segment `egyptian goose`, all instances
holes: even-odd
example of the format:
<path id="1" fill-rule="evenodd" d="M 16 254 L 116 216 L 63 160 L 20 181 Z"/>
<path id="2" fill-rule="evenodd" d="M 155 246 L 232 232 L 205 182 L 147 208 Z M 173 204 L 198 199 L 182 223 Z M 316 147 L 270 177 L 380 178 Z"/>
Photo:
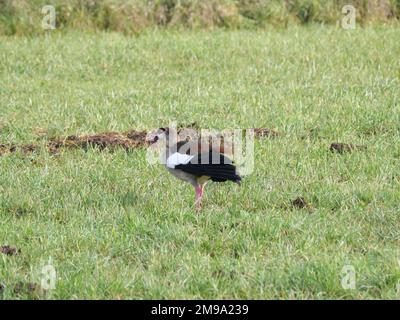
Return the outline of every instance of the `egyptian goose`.
<path id="1" fill-rule="evenodd" d="M 163 148 L 164 163 L 168 171 L 177 178 L 191 184 L 195 190 L 195 207 L 197 211 L 201 210 L 201 202 L 205 184 L 210 180 L 216 182 L 232 181 L 238 184 L 241 182 L 241 178 L 237 173 L 236 168 L 233 164 L 232 160 L 222 153 L 220 148 L 217 150 L 212 147 L 212 145 L 203 144 L 199 141 L 179 141 L 178 135 L 174 130 L 167 128 L 160 128 L 147 135 L 146 140 L 150 143 L 161 143 Z"/>

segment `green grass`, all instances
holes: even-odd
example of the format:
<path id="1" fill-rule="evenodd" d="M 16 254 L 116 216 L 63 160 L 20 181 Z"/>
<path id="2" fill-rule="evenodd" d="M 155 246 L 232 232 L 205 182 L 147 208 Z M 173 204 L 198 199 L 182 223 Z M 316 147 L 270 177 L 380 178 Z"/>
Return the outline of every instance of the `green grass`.
<path id="1" fill-rule="evenodd" d="M 0 157 L 0 244 L 20 248 L 22 253 L 12 256 L 0 255 L 0 283 L 4 285 L 3 298 L 249 298 L 253 299 L 398 298 L 396 286 L 400 278 L 399 253 L 400 195 L 400 90 L 399 29 L 387 26 L 352 30 L 311 26 L 268 31 L 146 32 L 139 37 L 125 37 L 120 34 L 91 34 L 71 33 L 32 38 L 0 38 L 0 143 L 43 143 L 50 137 L 165 126 L 171 121 L 186 123 L 196 122 L 202 128 L 272 127 L 283 134 L 280 138 L 257 140 L 255 146 L 255 170 L 238 186 L 231 184 L 209 184 L 206 189 L 203 213 L 196 214 L 193 207 L 194 193 L 189 186 L 172 178 L 161 165 L 151 166 L 146 162 L 146 150 L 103 152 L 96 150 L 64 150 L 60 155 L 52 156 L 45 152 L 28 155 L 14 153 Z M 40 283 L 40 269 L 51 256 L 58 275 L 56 289 L 46 293 L 14 293 L 13 288 L 19 281 Z M 329 152 L 329 144 L 336 141 L 364 145 L 369 149 L 341 155 Z M 356 290 L 344 290 L 341 286 L 341 269 L 350 263 L 356 269 Z M 290 202 L 298 196 L 306 197 L 315 210 L 291 208 Z M 36 128 L 44 128 L 49 134 L 41 139 L 35 133 Z"/>

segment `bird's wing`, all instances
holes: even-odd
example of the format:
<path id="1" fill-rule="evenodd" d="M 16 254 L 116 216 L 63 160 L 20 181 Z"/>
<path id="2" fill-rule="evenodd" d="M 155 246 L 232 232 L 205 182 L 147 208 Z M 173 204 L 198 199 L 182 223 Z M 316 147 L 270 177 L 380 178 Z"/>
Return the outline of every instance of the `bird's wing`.
<path id="1" fill-rule="evenodd" d="M 179 169 L 187 173 L 192 174 L 198 177 L 203 176 L 207 176 L 211 178 L 211 180 L 219 182 L 230 180 L 240 184 L 241 178 L 237 173 L 236 169 L 231 160 L 227 157 L 220 153 L 211 150 L 210 152 L 202 153 L 195 156 L 186 163 L 175 165 L 174 169 Z"/>
<path id="2" fill-rule="evenodd" d="M 173 153 L 167 158 L 166 163 L 167 167 L 173 169 L 178 165 L 183 165 L 187 164 L 190 160 L 192 160 L 194 156 L 192 155 L 183 154 L 178 152 L 174 152 L 176 153 Z"/>
<path id="3" fill-rule="evenodd" d="M 206 153 L 211 152 L 217 153 L 221 153 L 228 156 L 233 156 L 233 145 L 231 141 L 216 141 L 200 139 L 196 139 L 194 140 L 184 141 L 180 141 L 175 145 L 176 150 L 183 154 L 184 153 L 190 155 L 194 155 Z"/>

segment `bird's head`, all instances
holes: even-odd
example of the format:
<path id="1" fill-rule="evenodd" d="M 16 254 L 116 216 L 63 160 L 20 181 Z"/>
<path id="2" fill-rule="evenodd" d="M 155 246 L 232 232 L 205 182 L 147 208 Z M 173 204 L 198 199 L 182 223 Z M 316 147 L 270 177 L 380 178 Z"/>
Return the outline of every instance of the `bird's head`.
<path id="1" fill-rule="evenodd" d="M 161 141 L 168 141 L 170 133 L 170 129 L 168 128 L 158 128 L 148 133 L 146 137 L 146 142 L 150 143 L 151 144 Z"/>

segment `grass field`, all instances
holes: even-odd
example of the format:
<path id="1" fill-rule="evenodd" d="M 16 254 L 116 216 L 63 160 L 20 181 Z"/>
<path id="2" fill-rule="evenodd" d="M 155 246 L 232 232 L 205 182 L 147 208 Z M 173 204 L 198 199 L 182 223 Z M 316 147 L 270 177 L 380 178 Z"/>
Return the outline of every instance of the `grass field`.
<path id="1" fill-rule="evenodd" d="M 13 153 L 0 155 L 0 244 L 20 249 L 17 255 L 0 254 L 0 285 L 2 298 L 114 298 L 247 298 L 254 299 L 399 298 L 400 260 L 400 29 L 395 27 L 374 27 L 351 30 L 313 25 L 279 30 L 250 31 L 176 32 L 148 31 L 135 38 L 111 33 L 94 34 L 73 32 L 32 38 L 0 38 L 0 143 L 45 143 L 50 137 L 136 129 L 148 129 L 168 125 L 170 121 L 186 124 L 195 121 L 200 127 L 217 129 L 263 127 L 275 129 L 283 135 L 274 139 L 258 139 L 255 144 L 255 169 L 239 186 L 232 184 L 209 184 L 206 189 L 203 213 L 194 213 L 192 188 L 169 175 L 161 165 L 149 166 L 144 148 L 132 151 L 66 150 L 55 156 L 45 151 L 31 154 Z M 40 284 L 41 270 L 50 257 L 57 273 L 56 289 L 45 292 L 29 289 L 29 283 Z M 356 273 L 356 289 L 345 290 L 341 285 L 342 267 L 352 265 Z M 368 149 L 341 154 L 329 152 L 332 141 L 362 145 Z M 293 207 L 291 201 L 303 196 L 311 206 L 310 210 Z"/>

